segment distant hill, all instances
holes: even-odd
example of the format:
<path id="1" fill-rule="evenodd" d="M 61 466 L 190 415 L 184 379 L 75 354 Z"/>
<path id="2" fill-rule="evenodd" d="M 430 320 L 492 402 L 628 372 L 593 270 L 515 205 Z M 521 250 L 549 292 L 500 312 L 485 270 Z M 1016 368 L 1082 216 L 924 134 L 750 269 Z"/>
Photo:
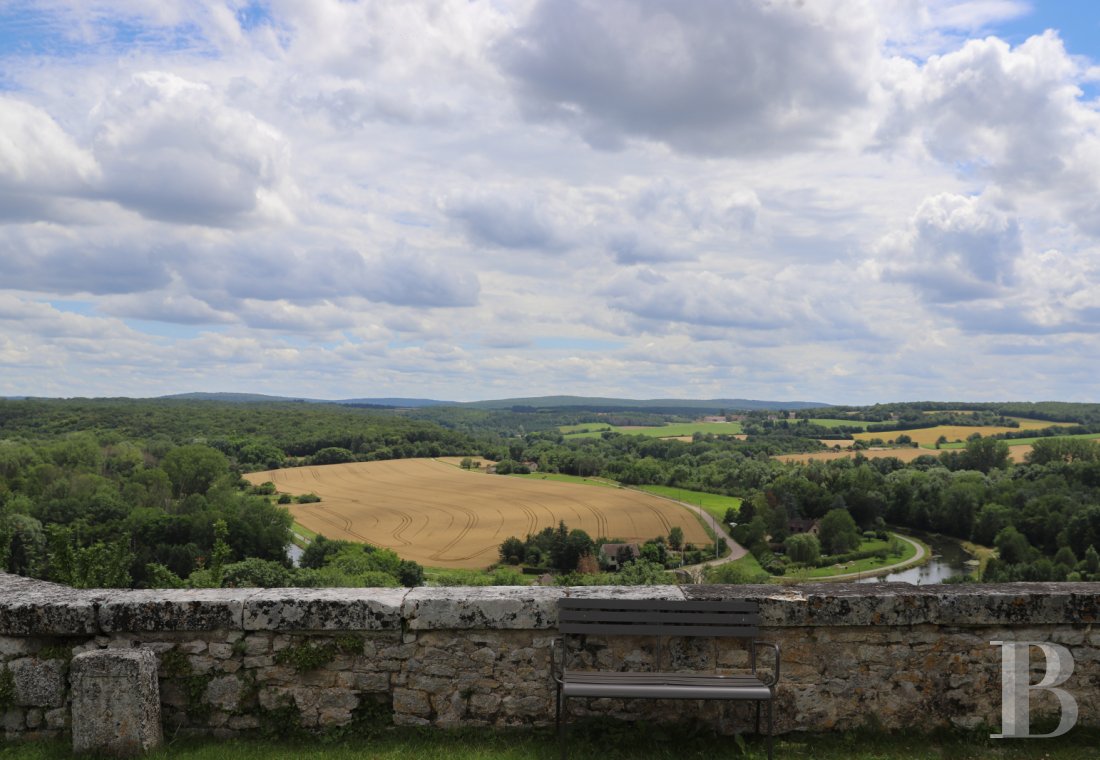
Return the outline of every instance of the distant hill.
<path id="1" fill-rule="evenodd" d="M 561 409 L 598 412 L 635 411 L 642 410 L 654 413 L 676 414 L 688 411 L 698 413 L 726 411 L 791 410 L 827 407 L 824 403 L 800 401 L 777 401 L 738 399 L 659 399 L 641 400 L 600 397 L 560 396 L 527 397 L 471 402 L 459 402 L 417 398 L 387 397 L 332 400 L 297 397 L 287 397 L 245 393 L 216 393 L 194 392 L 161 397 L 167 399 L 220 401 L 230 403 L 287 402 L 326 403 L 359 407 L 418 408 L 440 406 L 461 406 L 492 410 Z"/>
<path id="2" fill-rule="evenodd" d="M 714 399 L 706 400 L 684 399 L 658 399 L 640 400 L 597 397 L 561 396 L 546 396 L 544 397 L 518 398 L 472 402 L 463 405 L 486 409 L 508 409 L 523 408 L 540 409 L 563 408 L 592 411 L 644 410 L 659 413 L 669 410 L 692 410 L 700 412 L 713 411 L 795 410 L 830 406 L 824 403 L 800 401 L 777 401 L 738 399 Z"/>
<path id="3" fill-rule="evenodd" d="M 417 408 L 435 406 L 459 406 L 459 402 L 426 399 L 393 397 L 394 398 L 369 398 L 340 400 L 331 403 L 352 406 L 362 406 L 360 405 L 404 408 Z"/>
<path id="4" fill-rule="evenodd" d="M 161 399 L 180 400 L 195 400 L 218 401 L 232 403 L 275 402 L 301 402 L 316 401 L 312 399 L 307 399 L 300 397 L 286 397 L 247 393 L 215 392 L 191 392 L 157 397 Z"/>
<path id="5" fill-rule="evenodd" d="M 404 398 L 363 398 L 336 400 L 299 397 L 274 396 L 261 394 L 222 392 L 191 392 L 158 397 L 163 399 L 219 401 L 229 403 L 294 402 L 335 404 L 349 406 L 364 406 L 394 408 L 414 408 L 445 405 L 459 405 L 455 402 L 426 399 Z"/>

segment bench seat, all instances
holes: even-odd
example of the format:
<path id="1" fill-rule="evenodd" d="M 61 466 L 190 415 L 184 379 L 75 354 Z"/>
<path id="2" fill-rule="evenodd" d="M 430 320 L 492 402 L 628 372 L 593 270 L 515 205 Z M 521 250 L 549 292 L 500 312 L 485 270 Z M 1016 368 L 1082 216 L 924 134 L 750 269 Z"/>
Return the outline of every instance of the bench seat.
<path id="1" fill-rule="evenodd" d="M 752 675 L 720 675 L 689 673 L 631 672 L 602 672 L 570 671 L 565 674 L 561 688 L 565 697 L 593 697 L 671 699 L 742 700 L 768 700 L 772 698 L 772 690 L 759 678 Z"/>
<path id="2" fill-rule="evenodd" d="M 778 643 L 756 640 L 760 619 L 758 603 L 746 600 L 668 600 L 654 599 L 566 597 L 558 600 L 558 627 L 561 637 L 552 642 L 551 675 L 557 689 L 556 716 L 562 760 L 566 759 L 567 700 L 574 698 L 739 700 L 756 702 L 756 731 L 760 733 L 760 706 L 766 702 L 768 722 L 767 757 L 773 759 L 773 706 L 780 674 L 780 648 Z M 649 670 L 575 669 L 569 667 L 570 653 L 578 654 L 587 649 L 593 636 L 596 640 L 623 637 L 654 637 L 653 660 Z M 662 669 L 662 640 L 708 638 L 712 640 L 714 672 L 667 672 Z M 748 650 L 748 672 L 727 675 L 719 672 L 719 642 L 723 639 L 740 640 Z M 773 650 L 774 660 L 767 678 L 757 672 L 757 650 L 762 647 Z M 556 662 L 553 652 L 560 648 L 561 656 Z M 619 662 L 618 668 L 627 668 L 627 662 Z M 677 663 L 670 663 L 670 667 L 682 667 Z"/>

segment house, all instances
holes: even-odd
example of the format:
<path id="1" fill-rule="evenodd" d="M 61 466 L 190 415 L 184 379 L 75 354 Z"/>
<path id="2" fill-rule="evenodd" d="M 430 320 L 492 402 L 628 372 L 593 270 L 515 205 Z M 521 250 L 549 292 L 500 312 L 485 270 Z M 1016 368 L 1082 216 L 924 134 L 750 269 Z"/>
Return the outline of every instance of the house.
<path id="1" fill-rule="evenodd" d="M 819 521 L 805 518 L 793 518 L 788 520 L 788 534 L 792 535 L 800 533 L 808 533 L 814 535 L 818 535 L 819 531 Z"/>
<path id="2" fill-rule="evenodd" d="M 638 559 L 640 555 L 640 546 L 636 543 L 607 543 L 600 546 L 598 554 L 598 559 L 600 566 L 616 572 L 624 562 Z"/>

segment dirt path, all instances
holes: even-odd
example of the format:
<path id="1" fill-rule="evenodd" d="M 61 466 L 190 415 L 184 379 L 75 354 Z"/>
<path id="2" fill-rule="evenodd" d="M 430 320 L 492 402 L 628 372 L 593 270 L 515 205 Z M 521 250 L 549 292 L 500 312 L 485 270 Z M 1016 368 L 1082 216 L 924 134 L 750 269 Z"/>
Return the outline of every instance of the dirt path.
<path id="1" fill-rule="evenodd" d="M 682 506 L 696 513 L 715 533 L 723 539 L 730 551 L 729 555 L 693 565 L 686 565 L 676 569 L 686 571 L 692 576 L 694 583 L 701 583 L 705 568 L 733 562 L 745 556 L 749 552 L 729 535 L 725 526 L 719 521 L 699 506 L 663 496 L 657 495 L 658 497 Z M 657 494 L 637 489 L 632 489 L 653 496 Z"/>

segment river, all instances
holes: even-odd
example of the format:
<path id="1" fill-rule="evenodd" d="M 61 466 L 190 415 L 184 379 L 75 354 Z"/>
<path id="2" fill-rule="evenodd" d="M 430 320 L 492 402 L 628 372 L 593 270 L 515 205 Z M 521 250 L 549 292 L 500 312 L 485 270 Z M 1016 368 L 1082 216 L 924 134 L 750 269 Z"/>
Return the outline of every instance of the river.
<path id="1" fill-rule="evenodd" d="M 917 534 L 913 536 L 931 546 L 933 555 L 930 561 L 923 565 L 881 576 L 862 579 L 857 582 L 863 583 L 886 582 L 907 582 L 919 585 L 937 584 L 949 577 L 972 573 L 974 566 L 969 566 L 965 563 L 974 558 L 963 549 L 958 540 L 938 535 Z"/>

